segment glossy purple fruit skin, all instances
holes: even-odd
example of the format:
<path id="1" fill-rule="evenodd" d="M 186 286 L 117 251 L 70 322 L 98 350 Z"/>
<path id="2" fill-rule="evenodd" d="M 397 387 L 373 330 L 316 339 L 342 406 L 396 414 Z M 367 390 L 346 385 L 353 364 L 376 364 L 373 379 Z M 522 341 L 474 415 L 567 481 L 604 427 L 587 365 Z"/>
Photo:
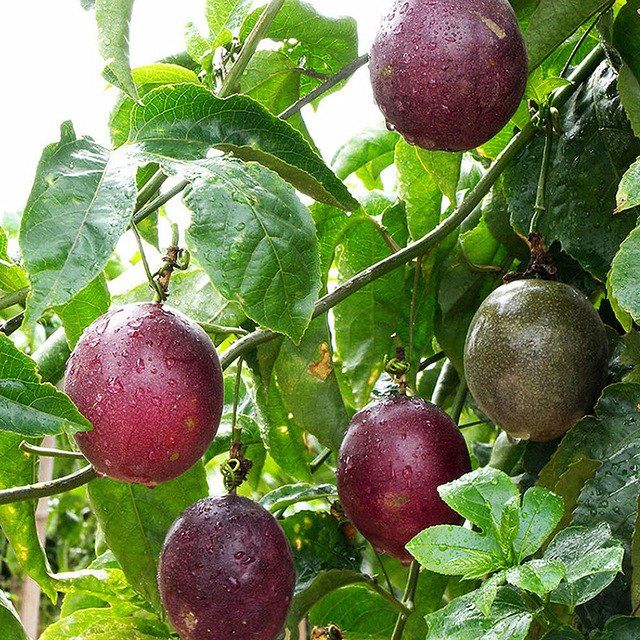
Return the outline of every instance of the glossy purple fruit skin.
<path id="1" fill-rule="evenodd" d="M 184 640 L 274 640 L 282 630 L 293 594 L 295 583 L 295 569 L 291 549 L 285 533 L 272 515 L 261 506 L 244 497 L 228 495 L 220 498 L 206 498 L 189 507 L 172 526 L 165 541 L 160 560 L 158 582 L 163 604 L 172 623 Z"/>
<path id="2" fill-rule="evenodd" d="M 174 478 L 186 471 L 203 455 L 217 432 L 222 412 L 223 394 L 222 372 L 216 350 L 206 333 L 185 315 L 167 306 L 154 303 L 130 304 L 108 312 L 87 329 L 76 346 L 68 364 L 64 388 L 80 411 L 94 426 L 93 430 L 75 435 L 82 452 L 99 473 L 118 480 L 151 486 Z"/>
<path id="3" fill-rule="evenodd" d="M 389 14 L 384 18 L 371 50 L 370 70 L 375 98 L 390 127 L 397 129 L 410 143 L 431 150 L 457 151 L 475 148 L 487 142 L 505 126 L 516 111 L 525 91 L 528 73 L 528 60 L 523 38 L 511 6 L 507 0 L 396 0 Z"/>
<path id="4" fill-rule="evenodd" d="M 443 524 L 461 524 L 463 519 L 444 503 L 437 492 L 438 486 L 453 481 L 471 470 L 470 458 L 464 438 L 449 416 L 434 405 L 420 398 L 398 395 L 374 402 L 354 416 L 341 447 L 337 469 L 338 493 L 346 514 L 355 526 L 377 549 L 406 562 L 412 559 L 404 545 L 426 527 Z"/>

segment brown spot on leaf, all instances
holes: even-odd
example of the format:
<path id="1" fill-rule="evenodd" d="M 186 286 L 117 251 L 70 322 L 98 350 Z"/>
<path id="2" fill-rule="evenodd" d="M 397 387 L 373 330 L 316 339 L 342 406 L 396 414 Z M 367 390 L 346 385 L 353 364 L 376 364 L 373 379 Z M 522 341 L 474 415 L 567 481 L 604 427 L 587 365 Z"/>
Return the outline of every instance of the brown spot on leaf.
<path id="1" fill-rule="evenodd" d="M 331 361 L 331 355 L 329 346 L 326 342 L 320 343 L 320 358 L 318 361 L 311 363 L 308 367 L 308 371 L 311 375 L 324 382 L 333 370 L 333 367 Z"/>

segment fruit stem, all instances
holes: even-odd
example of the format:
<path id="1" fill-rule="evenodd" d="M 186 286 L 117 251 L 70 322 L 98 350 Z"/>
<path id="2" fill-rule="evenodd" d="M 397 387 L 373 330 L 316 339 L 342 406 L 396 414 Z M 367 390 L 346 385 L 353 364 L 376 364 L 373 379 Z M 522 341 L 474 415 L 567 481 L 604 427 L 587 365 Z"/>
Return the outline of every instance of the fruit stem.
<path id="1" fill-rule="evenodd" d="M 309 93 L 282 112 L 278 117 L 285 120 L 300 112 L 303 107 L 309 104 L 324 93 L 352 75 L 359 69 L 369 62 L 369 54 L 364 54 L 345 67 Z"/>
<path id="2" fill-rule="evenodd" d="M 545 141 L 539 178 L 534 209 L 534 213 L 530 222 L 529 235 L 533 235 L 537 230 L 538 224 L 541 217 L 546 211 L 546 187 L 549 170 L 550 158 L 553 141 L 553 128 L 551 120 L 551 108 L 549 102 L 540 109 L 538 121 L 545 131 Z"/>
<path id="3" fill-rule="evenodd" d="M 29 291 L 29 287 L 25 287 L 23 288 L 8 294 L 0 298 L 0 311 L 11 307 L 15 305 L 24 305 L 26 301 Z"/>
<path id="4" fill-rule="evenodd" d="M 418 367 L 418 371 L 423 371 L 444 358 L 445 358 L 445 354 L 443 350 L 437 353 L 422 360 Z"/>
<path id="5" fill-rule="evenodd" d="M 408 339 L 408 360 L 411 364 L 413 360 L 413 350 L 414 344 L 415 322 L 417 302 L 417 295 L 422 267 L 422 257 L 418 257 L 415 263 L 415 268 L 413 282 L 409 316 Z"/>
<path id="6" fill-rule="evenodd" d="M 150 287 L 155 293 L 154 295 L 156 302 L 164 302 L 164 295 L 159 285 L 156 281 L 151 271 L 145 252 L 142 239 L 136 224 L 132 221 L 131 228 L 136 239 L 147 279 Z"/>
<path id="7" fill-rule="evenodd" d="M 18 487 L 0 491 L 0 505 L 52 496 L 72 490 L 88 483 L 97 477 L 96 471 L 89 465 L 71 474 L 51 481 L 41 482 L 30 485 Z"/>
<path id="8" fill-rule="evenodd" d="M 522 457 L 526 445 L 526 441 L 511 441 L 505 432 L 501 432 L 496 439 L 488 466 L 502 471 L 510 475 L 516 465 Z"/>
<path id="9" fill-rule="evenodd" d="M 371 579 L 366 581 L 366 584 L 374 591 L 380 595 L 386 600 L 395 608 L 398 610 L 400 616 L 404 616 L 405 620 L 412 614 L 413 609 L 406 606 L 406 604 L 399 600 L 387 590 L 381 587 L 375 580 Z"/>
<path id="10" fill-rule="evenodd" d="M 421 566 L 415 559 L 410 566 L 405 592 L 402 600 L 402 604 L 406 608 L 407 612 L 401 612 L 398 617 L 392 635 L 391 640 L 401 640 L 408 619 L 414 609 L 414 600 Z"/>
<path id="11" fill-rule="evenodd" d="M 20 444 L 20 449 L 26 453 L 43 457 L 64 458 L 69 458 L 82 460 L 86 460 L 83 454 L 75 451 L 57 449 L 53 448 L 48 448 L 37 446 L 26 441 L 22 441 Z"/>
<path id="12" fill-rule="evenodd" d="M 389 593 L 390 593 L 397 599 L 394 588 L 392 584 L 388 573 L 384 564 L 380 553 L 376 549 L 372 544 L 371 548 L 373 551 L 386 582 Z"/>
<path id="13" fill-rule="evenodd" d="M 219 97 L 225 98 L 231 95 L 237 91 L 240 83 L 240 80 L 256 50 L 260 42 L 267 34 L 275 18 L 282 7 L 285 0 L 271 0 L 271 2 L 267 5 L 250 33 L 247 37 L 236 61 L 230 70 L 223 82 L 218 93 Z"/>
<path id="14" fill-rule="evenodd" d="M 474 188 L 470 190 L 457 209 L 429 233 L 396 253 L 370 266 L 346 281 L 316 302 L 313 314 L 314 318 L 324 314 L 357 291 L 419 256 L 424 255 L 437 245 L 471 215 L 506 168 L 515 160 L 538 131 L 537 125 L 530 121 L 519 133 L 515 135 Z M 571 74 L 569 84 L 558 89 L 553 96 L 553 106 L 563 105 L 593 72 L 604 58 L 604 49 L 598 45 Z M 270 330 L 260 328 L 234 343 L 222 356 L 221 361 L 223 369 L 227 368 L 242 354 L 281 335 Z"/>

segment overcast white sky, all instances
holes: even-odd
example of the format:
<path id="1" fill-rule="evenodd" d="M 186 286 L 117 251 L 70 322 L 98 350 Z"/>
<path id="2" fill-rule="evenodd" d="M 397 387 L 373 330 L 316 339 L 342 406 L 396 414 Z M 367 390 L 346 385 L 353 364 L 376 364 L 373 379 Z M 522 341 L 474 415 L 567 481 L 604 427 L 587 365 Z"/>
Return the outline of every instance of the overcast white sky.
<path id="1" fill-rule="evenodd" d="M 101 76 L 103 64 L 98 54 L 93 13 L 83 11 L 79 0 L 21 0 L 17 2 L 4 2 L 0 14 L 0 55 L 3 87 L 0 105 L 0 140 L 3 148 L 0 157 L 0 210 L 9 211 L 22 209 L 29 193 L 37 161 L 44 146 L 58 139 L 60 122 L 71 119 L 78 134 L 91 136 L 108 145 L 107 119 L 116 92 L 108 90 Z M 205 0 L 136 0 L 131 35 L 132 65 L 139 66 L 184 49 L 183 27 L 189 21 L 202 23 Z M 380 121 L 381 117 L 373 102 L 366 70 L 360 70 L 343 92 L 327 97 L 316 114 L 308 112 L 307 121 L 325 156 L 329 158 L 343 141 L 361 128 Z M 357 19 L 360 31 L 360 51 L 367 51 L 380 19 L 391 0 L 309 0 L 326 15 L 352 15 Z"/>

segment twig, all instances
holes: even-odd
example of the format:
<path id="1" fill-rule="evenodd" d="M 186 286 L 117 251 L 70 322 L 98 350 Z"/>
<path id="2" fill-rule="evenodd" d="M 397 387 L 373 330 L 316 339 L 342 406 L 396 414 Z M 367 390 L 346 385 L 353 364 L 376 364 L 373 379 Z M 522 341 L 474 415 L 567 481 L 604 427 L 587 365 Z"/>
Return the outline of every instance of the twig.
<path id="1" fill-rule="evenodd" d="M 150 201 L 168 178 L 160 168 L 144 185 L 139 192 L 136 204 L 136 210 L 140 209 Z"/>
<path id="2" fill-rule="evenodd" d="M 260 42 L 267 34 L 273 21 L 282 7 L 285 0 L 272 0 L 265 8 L 259 19 L 245 41 L 238 57 L 225 79 L 218 93 L 219 97 L 225 98 L 235 93 L 240 82 L 241 78 L 251 59 L 255 53 Z"/>
<path id="3" fill-rule="evenodd" d="M 77 459 L 82 460 L 86 460 L 83 454 L 78 452 L 38 446 L 32 444 L 26 441 L 20 442 L 20 449 L 24 452 L 42 457 L 65 458 Z"/>
<path id="4" fill-rule="evenodd" d="M 418 367 L 418 371 L 422 371 L 426 369 L 440 361 L 445 358 L 446 355 L 443 350 L 423 360 Z"/>
<path id="5" fill-rule="evenodd" d="M 398 611 L 400 616 L 407 618 L 412 614 L 412 608 L 408 607 L 406 603 L 399 600 L 391 593 L 382 587 L 374 580 L 370 579 L 365 581 L 365 584 L 371 589 L 380 595 L 392 605 Z"/>
<path id="6" fill-rule="evenodd" d="M 327 448 L 320 452 L 316 458 L 310 463 L 310 470 L 311 474 L 314 474 L 330 457 L 333 453 L 331 449 Z"/>
<path id="7" fill-rule="evenodd" d="M 182 180 L 165 193 L 158 196 L 138 211 L 133 214 L 133 223 L 137 224 L 156 211 L 170 200 L 176 195 L 180 193 L 188 186 L 189 182 L 188 180 Z"/>
<path id="8" fill-rule="evenodd" d="M 406 623 L 414 608 L 414 601 L 420 570 L 420 566 L 418 562 L 414 560 L 410 566 L 406 587 L 402 602 L 407 611 L 399 613 L 392 635 L 391 640 L 401 640 Z"/>
<path id="9" fill-rule="evenodd" d="M 145 273 L 150 287 L 155 292 L 156 302 L 163 302 L 163 294 L 151 271 L 145 252 L 142 239 L 135 222 L 131 222 L 131 227 L 137 242 Z"/>
<path id="10" fill-rule="evenodd" d="M 369 54 L 364 54 L 345 67 L 309 93 L 282 112 L 279 117 L 285 120 L 300 112 L 302 108 L 310 103 L 336 85 L 348 78 L 360 68 L 369 62 Z"/>
<path id="11" fill-rule="evenodd" d="M 0 505 L 52 496 L 72 490 L 88 483 L 97 477 L 97 473 L 92 466 L 87 466 L 69 475 L 46 482 L 41 482 L 30 485 L 0 491 Z"/>

